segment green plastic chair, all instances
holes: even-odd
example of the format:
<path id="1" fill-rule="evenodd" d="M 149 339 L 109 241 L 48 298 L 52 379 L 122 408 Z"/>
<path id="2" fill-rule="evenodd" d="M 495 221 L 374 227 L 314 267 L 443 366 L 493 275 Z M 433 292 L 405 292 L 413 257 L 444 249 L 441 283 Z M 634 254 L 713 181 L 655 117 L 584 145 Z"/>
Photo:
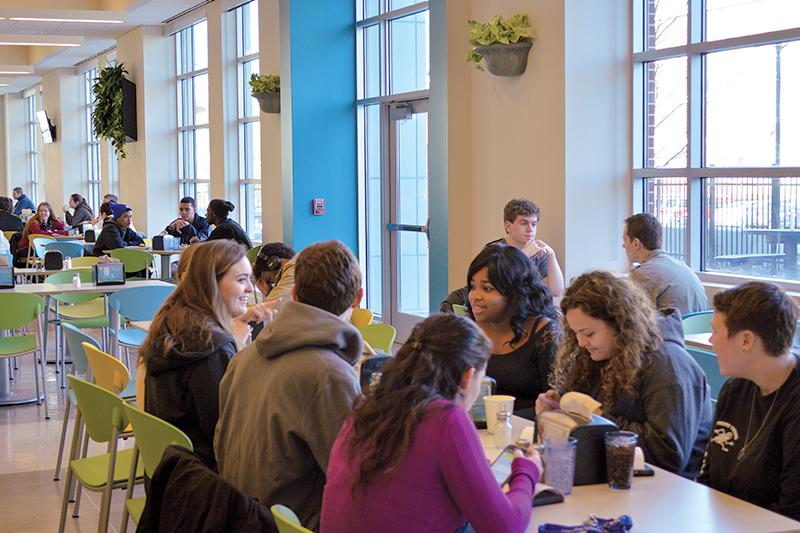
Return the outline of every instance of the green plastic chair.
<path id="1" fill-rule="evenodd" d="M 357 328 L 363 327 L 372 323 L 374 313 L 370 310 L 362 308 L 355 308 L 352 312 L 350 322 Z"/>
<path id="2" fill-rule="evenodd" d="M 119 260 L 124 266 L 126 274 L 137 273 L 144 270 L 148 279 L 154 264 L 154 255 L 144 250 L 133 249 L 129 248 L 119 248 L 111 251 L 111 257 Z"/>
<path id="3" fill-rule="evenodd" d="M 391 325 L 379 323 L 374 323 L 358 328 L 361 333 L 363 339 L 373 348 L 381 350 L 387 354 L 391 354 L 394 341 L 396 334 L 396 329 Z"/>
<path id="4" fill-rule="evenodd" d="M 127 529 L 128 517 L 132 519 L 134 524 L 138 524 L 140 518 L 146 502 L 146 497 L 132 499 L 133 485 L 135 478 L 135 472 L 140 458 L 147 477 L 152 478 L 166 448 L 171 445 L 181 446 L 193 451 L 192 442 L 186 434 L 176 427 L 154 416 L 124 402 L 123 406 L 133 429 L 136 441 L 135 449 L 131 466 L 128 487 L 125 500 L 120 531 L 125 533 Z"/>
<path id="5" fill-rule="evenodd" d="M 275 520 L 279 533 L 313 533 L 308 529 L 303 527 L 295 513 L 290 509 L 283 505 L 273 505 L 270 510 Z"/>
<path id="6" fill-rule="evenodd" d="M 459 304 L 454 304 L 452 305 L 453 313 L 456 315 L 462 317 L 467 317 L 468 315 L 468 310 L 466 306 Z"/>
<path id="7" fill-rule="evenodd" d="M 256 246 L 254 247 L 249 249 L 246 253 L 248 260 L 251 264 L 254 264 L 259 253 L 261 249 L 261 246 Z"/>
<path id="8" fill-rule="evenodd" d="M 711 319 L 713 315 L 713 311 L 700 311 L 702 312 L 690 313 L 682 317 L 682 326 L 683 324 L 684 335 L 706 333 L 711 333 Z"/>
<path id="9" fill-rule="evenodd" d="M 45 414 L 46 419 L 50 419 L 45 378 L 44 356 L 42 352 L 42 326 L 41 317 L 44 306 L 44 300 L 36 295 L 12 293 L 0 293 L 0 331 L 9 331 L 21 328 L 36 320 L 36 335 L 26 334 L 0 337 L 0 359 L 32 354 L 34 359 L 34 376 L 36 397 L 38 405 L 42 405 L 42 396 L 44 396 Z M 41 379 L 39 369 L 41 363 Z M 6 364 L 4 360 L 0 364 Z"/>
<path id="10" fill-rule="evenodd" d="M 80 442 L 80 430 L 74 430 L 69 463 L 64 489 L 59 528 L 59 533 L 63 533 L 66 523 L 66 515 L 69 502 L 69 496 L 73 478 L 79 482 L 72 517 L 79 517 L 81 488 L 102 493 L 98 532 L 107 532 L 110 510 L 112 489 L 127 487 L 134 449 L 117 450 L 119 434 L 128 424 L 128 418 L 120 397 L 71 374 L 68 378 L 75 397 L 77 406 L 76 429 L 81 420 L 89 437 L 96 442 L 108 444 L 108 452 L 100 455 L 79 458 Z M 135 481 L 143 478 L 143 469 L 136 468 L 134 476 Z"/>

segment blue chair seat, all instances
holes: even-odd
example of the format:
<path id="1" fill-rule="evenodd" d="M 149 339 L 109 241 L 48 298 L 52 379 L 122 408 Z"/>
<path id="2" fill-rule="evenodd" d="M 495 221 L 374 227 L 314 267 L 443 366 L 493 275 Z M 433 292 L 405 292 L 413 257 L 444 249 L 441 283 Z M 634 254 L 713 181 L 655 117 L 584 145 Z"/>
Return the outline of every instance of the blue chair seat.
<path id="1" fill-rule="evenodd" d="M 142 330 L 130 328 L 131 329 L 119 329 L 117 338 L 120 344 L 131 346 L 140 346 L 144 341 L 148 333 Z"/>
<path id="2" fill-rule="evenodd" d="M 129 381 L 127 386 L 121 391 L 118 395 L 124 399 L 136 398 L 136 379 L 134 378 Z"/>

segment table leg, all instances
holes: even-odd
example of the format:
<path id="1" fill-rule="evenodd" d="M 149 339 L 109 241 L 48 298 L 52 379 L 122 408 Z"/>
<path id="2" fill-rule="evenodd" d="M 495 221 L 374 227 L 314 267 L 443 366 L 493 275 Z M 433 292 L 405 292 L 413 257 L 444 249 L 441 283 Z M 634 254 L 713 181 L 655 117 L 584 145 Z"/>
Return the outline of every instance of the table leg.
<path id="1" fill-rule="evenodd" d="M 161 270 L 160 274 L 160 278 L 164 280 L 169 278 L 170 270 L 171 262 L 170 264 L 171 255 L 164 254 L 160 256 Z"/>
<path id="2" fill-rule="evenodd" d="M 49 313 L 50 307 L 52 300 L 50 295 L 45 295 L 44 319 L 42 341 L 42 352 L 44 355 L 43 359 L 46 360 L 48 352 L 47 350 L 48 344 L 49 320 Z"/>

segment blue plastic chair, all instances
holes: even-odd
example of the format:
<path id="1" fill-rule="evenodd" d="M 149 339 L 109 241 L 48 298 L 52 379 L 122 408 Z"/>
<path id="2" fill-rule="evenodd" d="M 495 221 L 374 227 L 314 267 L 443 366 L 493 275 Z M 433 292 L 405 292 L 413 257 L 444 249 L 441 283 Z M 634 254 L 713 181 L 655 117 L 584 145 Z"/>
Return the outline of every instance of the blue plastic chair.
<path id="1" fill-rule="evenodd" d="M 682 317 L 682 323 L 684 331 L 684 335 L 706 333 L 711 333 L 711 319 L 713 315 L 713 311 L 709 310 L 710 311 L 704 311 L 692 313 L 689 313 Z"/>
<path id="2" fill-rule="evenodd" d="M 72 365 L 70 373 L 83 379 L 89 381 L 87 374 L 88 368 L 88 363 L 85 351 L 81 343 L 85 342 L 93 345 L 100 349 L 100 345 L 96 340 L 82 332 L 78 327 L 68 323 L 63 323 L 62 326 L 67 352 L 71 355 Z M 56 468 L 54 476 L 55 481 L 60 479 L 61 469 L 68 423 L 71 407 L 76 404 L 74 393 L 70 387 L 67 391 L 66 405 L 64 414 L 61 437 Z"/>
<path id="3" fill-rule="evenodd" d="M 45 248 L 46 251 L 53 250 L 57 250 L 61 252 L 63 257 L 66 259 L 67 257 L 72 258 L 82 257 L 84 253 L 84 247 L 82 243 L 73 241 L 57 241 L 46 243 Z"/>
<path id="4" fill-rule="evenodd" d="M 710 388 L 711 399 L 716 401 L 720 391 L 728 377 L 721 375 L 718 362 L 716 355 L 712 352 L 691 347 L 687 347 L 686 350 L 695 360 L 699 365 L 705 374 Z"/>
<path id="5" fill-rule="evenodd" d="M 46 250 L 46 245 L 57 241 L 53 237 L 41 235 L 31 235 L 29 241 L 33 245 L 32 247 L 37 258 L 43 258 Z"/>
<path id="6" fill-rule="evenodd" d="M 123 318 L 128 321 L 144 321 L 151 320 L 162 304 L 173 291 L 176 286 L 155 286 L 151 287 L 133 287 L 119 291 L 109 295 L 108 300 L 109 310 L 118 317 L 112 327 L 116 340 L 115 347 L 123 346 L 126 350 L 126 357 L 128 348 L 138 348 L 147 336 L 147 332 L 137 329 L 122 329 L 120 325 Z M 119 359 L 119 351 L 115 355 Z"/>

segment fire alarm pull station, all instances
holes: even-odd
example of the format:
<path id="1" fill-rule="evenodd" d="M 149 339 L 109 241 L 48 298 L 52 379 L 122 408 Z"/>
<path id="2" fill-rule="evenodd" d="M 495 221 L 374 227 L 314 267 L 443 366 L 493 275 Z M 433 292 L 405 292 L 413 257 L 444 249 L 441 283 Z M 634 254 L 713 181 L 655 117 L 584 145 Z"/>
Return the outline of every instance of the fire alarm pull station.
<path id="1" fill-rule="evenodd" d="M 326 213 L 325 208 L 325 200 L 322 198 L 316 198 L 312 200 L 312 211 L 313 215 L 323 215 Z"/>

